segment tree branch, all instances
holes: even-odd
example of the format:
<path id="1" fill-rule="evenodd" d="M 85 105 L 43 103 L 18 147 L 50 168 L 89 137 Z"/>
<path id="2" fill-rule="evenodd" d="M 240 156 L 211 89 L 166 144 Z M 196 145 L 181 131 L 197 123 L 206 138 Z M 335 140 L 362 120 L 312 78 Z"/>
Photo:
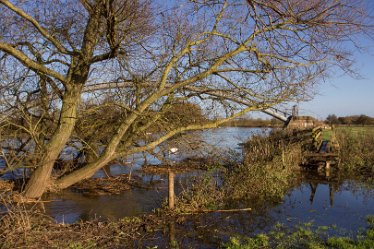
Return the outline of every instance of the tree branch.
<path id="1" fill-rule="evenodd" d="M 188 131 L 199 130 L 212 128 L 216 128 L 221 124 L 233 119 L 241 116 L 248 112 L 256 110 L 260 110 L 268 108 L 268 106 L 259 104 L 259 105 L 248 107 L 230 116 L 230 117 L 208 122 L 203 124 L 194 124 L 188 125 L 184 127 L 180 127 L 168 132 L 168 133 L 154 141 L 146 145 L 140 147 L 136 147 L 123 151 L 118 152 L 114 154 L 112 160 L 116 158 L 127 156 L 132 154 L 149 150 L 154 148 L 163 142 L 180 133 Z"/>
<path id="2" fill-rule="evenodd" d="M 87 12 L 92 13 L 93 10 L 92 7 L 87 0 L 80 0 L 80 2 L 84 8 L 85 8 Z"/>
<path id="3" fill-rule="evenodd" d="M 51 35 L 49 34 L 47 30 L 42 27 L 36 20 L 19 8 L 15 6 L 7 0 L 0 0 L 0 3 L 4 5 L 21 17 L 31 23 L 39 32 L 41 34 L 47 39 L 62 53 L 66 54 L 70 54 L 70 52 L 57 40 Z"/>
<path id="4" fill-rule="evenodd" d="M 1 50 L 11 55 L 21 62 L 22 64 L 31 69 L 38 72 L 39 73 L 43 73 L 55 78 L 62 82 L 64 84 L 66 84 L 66 80 L 64 76 L 55 71 L 44 66 L 32 60 L 22 52 L 16 49 L 11 45 L 3 42 L 0 42 L 0 50 Z"/>

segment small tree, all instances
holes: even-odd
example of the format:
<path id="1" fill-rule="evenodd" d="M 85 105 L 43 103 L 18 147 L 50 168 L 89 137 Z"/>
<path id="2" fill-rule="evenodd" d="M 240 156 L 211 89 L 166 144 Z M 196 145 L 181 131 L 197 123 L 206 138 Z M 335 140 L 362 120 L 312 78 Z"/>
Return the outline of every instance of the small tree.
<path id="1" fill-rule="evenodd" d="M 169 4 L 157 6 L 160 1 L 140 0 L 82 0 L 78 1 L 40 0 L 33 1 L 13 0 L 0 0 L 0 61 L 2 125 L 10 131 L 7 141 L 22 140 L 8 148 L 26 157 L 33 171 L 24 191 L 24 196 L 32 198 L 40 197 L 48 188 L 65 188 L 92 175 L 114 159 L 150 150 L 183 131 L 211 128 L 252 110 L 261 110 L 285 101 L 302 99 L 309 95 L 309 89 L 323 77 L 331 66 L 340 66 L 344 69 L 349 69 L 349 55 L 341 46 L 367 30 L 368 21 L 363 0 L 331 0 L 233 1 L 229 0 L 179 1 L 174 7 Z M 53 166 L 67 146 L 78 143 L 93 155 L 84 166 L 58 177 L 53 175 Z M 175 122 L 169 127 L 165 121 L 167 110 L 179 109 L 180 103 L 175 99 L 182 99 L 199 107 L 207 117 L 215 117 L 209 121 L 204 119 L 193 122 Z M 163 125 L 164 133 L 145 144 L 139 143 L 139 139 L 151 126 Z M 106 118 L 89 123 L 96 114 Z M 82 101 L 90 100 L 89 108 L 82 108 Z M 109 120 L 111 127 L 105 126 L 105 120 Z"/>
<path id="2" fill-rule="evenodd" d="M 355 124 L 366 125 L 370 123 L 371 118 L 369 116 L 361 114 L 361 115 L 356 118 L 355 123 Z"/>
<path id="3" fill-rule="evenodd" d="M 329 114 L 327 117 L 325 122 L 331 125 L 339 124 L 339 122 L 338 117 L 334 114 Z"/>

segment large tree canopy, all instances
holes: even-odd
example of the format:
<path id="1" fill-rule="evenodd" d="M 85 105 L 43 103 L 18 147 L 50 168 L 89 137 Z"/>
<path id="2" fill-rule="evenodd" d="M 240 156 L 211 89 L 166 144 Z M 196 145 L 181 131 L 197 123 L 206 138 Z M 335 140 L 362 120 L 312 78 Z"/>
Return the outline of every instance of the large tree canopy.
<path id="1" fill-rule="evenodd" d="M 134 153 L 150 151 L 168 139 L 184 131 L 215 127 L 221 123 L 250 111 L 264 109 L 285 101 L 304 99 L 309 94 L 311 87 L 324 77 L 330 69 L 339 67 L 349 72 L 350 62 L 350 51 L 343 48 L 356 45 L 357 37 L 369 31 L 370 21 L 365 11 L 365 2 L 358 0 L 265 0 L 205 0 L 168 2 L 145 0 L 11 0 L 0 0 L 0 93 L 1 126 L 6 132 L 4 146 L 7 156 L 16 155 L 18 159 L 11 162 L 24 167 L 32 166 L 32 173 L 24 191 L 25 196 L 32 198 L 39 197 L 49 188 L 65 188 L 83 179 L 87 178 L 116 158 L 125 157 Z M 64 149 L 71 144 L 79 144 L 79 149 L 86 153 L 86 164 L 55 177 L 52 169 Z M 196 112 L 210 118 L 197 117 L 190 120 L 183 114 Z M 158 130 L 158 135 L 151 139 L 144 140 L 145 132 Z"/>

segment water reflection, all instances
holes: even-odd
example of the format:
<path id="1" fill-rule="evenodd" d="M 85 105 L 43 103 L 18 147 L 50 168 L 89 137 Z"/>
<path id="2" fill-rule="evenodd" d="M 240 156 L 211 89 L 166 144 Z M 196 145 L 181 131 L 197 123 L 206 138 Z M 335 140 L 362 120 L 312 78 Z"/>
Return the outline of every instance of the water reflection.
<path id="1" fill-rule="evenodd" d="M 283 203 L 272 210 L 272 215 L 281 222 L 291 223 L 296 224 L 300 222 L 305 222 L 313 220 L 315 225 L 335 225 L 352 231 L 356 231 L 361 227 L 366 226 L 365 216 L 374 214 L 374 195 L 373 188 L 365 185 L 359 181 L 352 179 L 344 179 L 338 173 L 332 174 L 332 177 L 326 177 L 316 172 L 307 172 L 302 175 L 302 181 L 300 185 L 292 190 L 285 198 Z"/>
<path id="2" fill-rule="evenodd" d="M 331 233 L 338 233 L 344 230 L 350 234 L 356 234 L 361 228 L 366 227 L 365 216 L 374 214 L 374 190 L 355 180 L 342 178 L 339 174 L 332 174 L 327 178 L 317 172 L 303 172 L 299 177 L 299 181 L 283 199 L 282 203 L 268 203 L 260 205 L 253 205 L 253 212 L 221 213 L 213 213 L 183 217 L 183 221 L 176 221 L 170 224 L 167 229 L 154 235 L 152 240 L 142 242 L 142 246 L 157 245 L 161 248 L 174 248 L 169 245 L 178 245 L 184 248 L 216 248 L 220 246 L 231 237 L 240 235 L 249 236 L 259 233 L 267 232 L 278 223 L 290 226 L 312 221 L 315 226 L 329 226 L 336 225 L 339 229 Z"/>
<path id="3" fill-rule="evenodd" d="M 309 184 L 311 189 L 310 200 L 311 205 L 313 205 L 314 197 L 316 193 L 319 183 L 311 183 Z M 330 206 L 333 206 L 334 204 L 334 185 L 329 183 L 328 186 L 329 190 L 329 194 Z"/>
<path id="4" fill-rule="evenodd" d="M 57 222 L 72 223 L 81 220 L 99 219 L 106 220 L 116 220 L 128 216 L 133 216 L 151 212 L 156 207 L 160 207 L 163 200 L 162 196 L 166 194 L 164 190 L 131 189 L 119 195 L 91 196 L 68 191 L 64 191 L 58 195 L 51 195 L 50 197 L 53 201 L 45 205 L 46 211 L 54 217 Z"/>
<path id="5" fill-rule="evenodd" d="M 151 212 L 156 209 L 161 207 L 167 196 L 167 175 L 145 174 L 136 174 L 141 178 L 143 183 L 147 186 L 146 188 L 136 187 L 126 191 L 118 195 L 110 195 L 94 196 L 87 194 L 83 194 L 79 192 L 73 192 L 69 190 L 65 190 L 58 194 L 53 193 L 45 196 L 50 202 L 45 205 L 47 213 L 53 216 L 57 222 L 72 223 L 81 220 L 89 220 L 93 218 L 116 220 L 128 216 L 133 216 Z M 177 175 L 175 180 L 176 184 L 175 192 L 178 194 L 190 184 L 191 177 L 201 174 L 201 171 L 186 173 L 181 173 Z"/>
<path id="6" fill-rule="evenodd" d="M 170 247 L 170 245 L 188 245 L 193 248 L 215 248 L 224 241 L 235 235 L 252 235 L 259 232 L 265 232 L 271 229 L 276 223 L 282 223 L 291 226 L 301 223 L 313 221 L 316 226 L 327 226 L 336 225 L 340 228 L 355 232 L 366 225 L 365 217 L 374 213 L 374 197 L 373 189 L 362 184 L 358 181 L 343 178 L 338 174 L 333 174 L 329 177 L 313 172 L 303 172 L 298 176 L 299 181 L 289 192 L 280 203 L 252 203 L 253 212 L 223 213 L 211 213 L 202 215 L 184 216 L 174 223 L 169 224 L 165 231 L 156 233 L 151 241 L 143 241 L 144 245 L 158 245 L 162 247 Z M 55 202 L 47 203 L 46 208 L 47 212 L 53 215 L 58 222 L 73 222 L 81 219 L 85 220 L 100 217 L 104 219 L 114 219 L 150 212 L 154 209 L 160 207 L 167 196 L 166 182 L 166 175 L 152 175 L 146 174 L 142 176 L 145 182 L 157 182 L 157 188 L 148 189 L 134 189 L 119 195 L 93 197 L 67 191 L 58 197 L 54 196 Z M 176 183 L 179 191 L 188 184 L 190 177 L 188 173 L 177 175 Z"/>

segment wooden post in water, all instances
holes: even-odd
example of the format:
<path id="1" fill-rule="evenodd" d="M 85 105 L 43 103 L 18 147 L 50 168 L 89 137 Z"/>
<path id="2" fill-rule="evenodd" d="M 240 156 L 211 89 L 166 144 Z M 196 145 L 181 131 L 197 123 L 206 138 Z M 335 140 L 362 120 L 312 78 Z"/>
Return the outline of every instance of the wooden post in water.
<path id="1" fill-rule="evenodd" d="M 169 209 L 173 210 L 175 206 L 175 198 L 174 185 L 174 181 L 175 175 L 169 168 L 168 173 L 168 199 Z"/>
<path id="2" fill-rule="evenodd" d="M 329 160 L 326 160 L 325 165 L 325 169 L 326 177 L 330 177 L 330 173 L 331 163 Z"/>

